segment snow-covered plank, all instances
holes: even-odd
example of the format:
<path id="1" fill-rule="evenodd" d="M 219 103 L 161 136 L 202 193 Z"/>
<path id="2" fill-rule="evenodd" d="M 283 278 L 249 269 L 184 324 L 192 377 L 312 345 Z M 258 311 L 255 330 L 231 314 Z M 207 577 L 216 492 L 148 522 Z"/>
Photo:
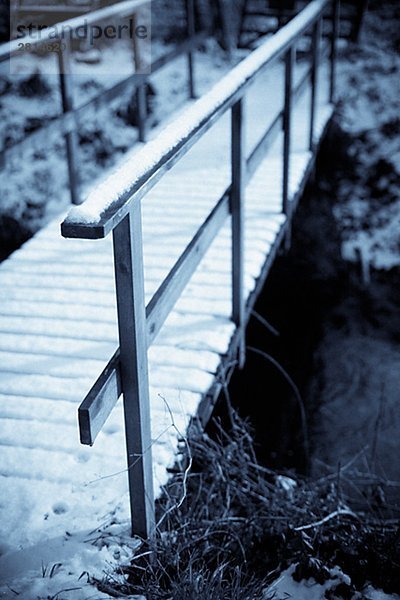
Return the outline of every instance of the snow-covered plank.
<path id="1" fill-rule="evenodd" d="M 61 356 L 67 361 L 71 358 L 96 359 L 107 361 L 112 354 L 116 347 L 115 341 L 107 342 L 99 340 L 90 340 L 61 337 L 45 334 L 30 334 L 25 331 L 17 333 L 9 333 L 2 331 L 0 338 L 0 350 L 5 351 L 19 353 L 29 353 L 34 356 Z"/>

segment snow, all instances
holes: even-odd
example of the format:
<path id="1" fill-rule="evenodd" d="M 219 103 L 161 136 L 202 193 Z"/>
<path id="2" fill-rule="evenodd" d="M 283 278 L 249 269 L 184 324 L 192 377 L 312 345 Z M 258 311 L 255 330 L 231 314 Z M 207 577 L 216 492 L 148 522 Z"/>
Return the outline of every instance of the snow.
<path id="1" fill-rule="evenodd" d="M 11 576 L 11 580 L 16 579 L 18 583 L 0 588 L 0 598 L 6 598 L 14 596 L 13 590 L 18 589 L 18 597 L 24 600 L 31 600 L 35 598 L 63 597 L 79 600 L 110 598 L 110 595 L 95 590 L 88 580 L 90 576 L 102 580 L 105 571 L 113 574 L 121 565 L 128 564 L 130 557 L 137 544 L 120 525 L 109 525 L 106 535 L 101 531 L 97 532 L 87 531 L 74 536 L 68 534 L 49 540 L 36 548 L 36 554 L 29 551 L 23 551 L 16 554 L 9 554 L 3 562 L 4 569 Z M 119 511 L 118 505 L 113 513 L 117 516 Z M 0 573 L 0 586 L 2 582 Z"/>
<path id="2" fill-rule="evenodd" d="M 112 280 L 110 239 L 98 242 L 60 239 L 57 222 L 43 230 L 1 266 L 0 357 L 4 366 L 0 383 L 1 418 L 3 424 L 2 469 L 5 493 L 0 502 L 3 519 L 3 554 L 0 558 L 0 594 L 7 598 L 10 586 L 25 598 L 32 592 L 54 594 L 65 588 L 80 588 L 67 593 L 74 599 L 86 598 L 95 593 L 79 578 L 84 570 L 95 576 L 107 565 L 113 571 L 117 562 L 115 545 L 106 543 L 116 526 L 118 546 L 127 536 L 129 522 L 121 403 L 117 404 L 92 449 L 79 446 L 76 419 L 76 407 L 115 349 L 117 338 Z M 166 469 L 176 457 L 177 439 L 185 433 L 191 415 L 195 414 L 233 334 L 230 291 L 230 224 L 228 220 L 149 351 L 154 469 L 156 494 L 169 477 Z M 182 160 L 178 172 L 171 171 L 145 199 L 143 214 L 145 238 L 146 292 L 148 299 L 193 234 L 229 181 L 229 118 L 226 114 Z M 269 158 L 263 162 L 248 187 L 246 206 L 246 233 L 245 274 L 246 294 L 253 290 L 266 256 L 275 240 L 283 233 L 286 219 L 279 204 L 282 162 Z M 259 140 L 261 120 L 276 107 L 277 98 L 270 91 L 277 75 L 275 67 L 245 101 L 250 117 L 246 117 L 248 150 Z M 304 115 L 310 103 L 306 94 L 295 123 L 291 183 L 292 193 L 297 189 L 310 155 L 304 148 L 307 137 Z M 95 554 L 83 533 L 90 526 L 98 538 Z M 318 109 L 318 132 L 331 114 Z M 120 549 L 121 561 L 129 558 L 129 540 L 126 553 Z M 266 106 L 261 103 L 259 94 L 270 97 Z M 173 217 L 180 216 L 178 237 Z M 281 153 L 280 140 L 270 152 Z M 196 219 L 188 218 L 195 206 Z M 47 568 L 43 578 L 41 560 Z M 27 297 L 34 308 L 30 314 Z M 187 185 L 176 185 L 185 178 Z"/>
<path id="3" fill-rule="evenodd" d="M 285 28 L 269 39 L 266 43 L 251 54 L 214 86 L 212 90 L 184 112 L 178 121 L 165 128 L 158 137 L 145 145 L 140 152 L 128 159 L 90 193 L 82 205 L 72 208 L 66 220 L 70 224 L 94 225 L 100 222 L 103 214 L 107 211 L 116 212 L 120 207 L 121 201 L 132 195 L 145 180 L 155 171 L 157 167 L 165 162 L 165 157 L 173 155 L 214 115 L 222 108 L 226 108 L 230 105 L 235 94 L 267 64 L 280 55 L 281 51 L 297 33 L 303 29 L 308 21 L 317 15 L 327 3 L 325 0 L 315 0 Z"/>
<path id="4" fill-rule="evenodd" d="M 338 92 L 343 101 L 339 108 L 338 117 L 340 126 L 349 136 L 349 159 L 354 161 L 355 179 L 349 182 L 343 181 L 339 188 L 339 201 L 334 208 L 334 213 L 343 236 L 342 253 L 344 258 L 352 262 L 358 262 L 361 255 L 366 263 L 377 269 L 388 270 L 400 264 L 400 188 L 399 184 L 400 170 L 400 149 L 398 125 L 400 89 L 400 58 L 396 46 L 398 26 L 385 10 L 390 11 L 390 2 L 380 15 L 375 12 L 368 12 L 358 48 L 348 49 L 339 64 L 338 73 Z"/>
<path id="5" fill-rule="evenodd" d="M 298 582 L 294 580 L 292 576 L 297 565 L 293 565 L 282 572 L 279 578 L 264 591 L 263 600 L 268 600 L 272 598 L 275 600 L 284 600 L 290 598 L 297 600 L 320 600 L 327 597 L 337 597 L 325 594 L 330 592 L 329 591 L 333 592 L 340 583 L 350 584 L 350 578 L 337 567 L 330 569 L 330 578 L 323 584 L 319 584 L 312 578 Z M 387 594 L 370 586 L 359 595 L 355 595 L 354 599 L 359 598 L 368 598 L 368 600 L 398 600 L 400 597 L 396 594 Z"/>

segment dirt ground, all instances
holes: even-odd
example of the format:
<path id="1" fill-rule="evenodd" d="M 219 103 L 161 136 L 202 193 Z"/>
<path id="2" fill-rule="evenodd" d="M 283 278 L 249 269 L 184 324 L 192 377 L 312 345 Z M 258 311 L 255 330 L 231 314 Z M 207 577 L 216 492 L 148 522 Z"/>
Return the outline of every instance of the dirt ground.
<path id="1" fill-rule="evenodd" d="M 314 474 L 320 473 L 325 463 L 332 467 L 345 468 L 349 465 L 366 475 L 366 481 L 373 475 L 381 478 L 390 494 L 390 503 L 400 503 L 400 464 L 398 458 L 400 451 L 400 421 L 399 398 L 400 348 L 398 330 L 394 328 L 398 322 L 398 304 L 392 297 L 397 294 L 399 276 L 398 272 L 384 274 L 375 273 L 369 287 L 343 298 L 332 313 L 329 324 L 325 325 L 322 339 L 315 353 L 315 368 L 316 376 L 309 390 L 308 402 L 316 407 L 312 420 L 313 458 Z"/>

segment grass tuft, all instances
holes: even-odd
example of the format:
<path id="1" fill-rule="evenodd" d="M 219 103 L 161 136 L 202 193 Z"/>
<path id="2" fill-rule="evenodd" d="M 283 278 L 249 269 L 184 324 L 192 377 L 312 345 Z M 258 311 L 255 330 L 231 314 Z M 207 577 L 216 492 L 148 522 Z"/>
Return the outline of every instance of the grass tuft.
<path id="1" fill-rule="evenodd" d="M 216 432 L 212 437 L 205 433 L 193 434 L 187 445 L 187 461 L 166 487 L 157 507 L 159 524 L 155 538 L 149 546 L 142 544 L 128 567 L 97 582 L 99 589 L 120 598 L 140 594 L 151 600 L 227 600 L 233 598 L 244 600 L 268 598 L 263 592 L 282 570 L 293 564 L 297 565 L 294 576 L 299 579 L 313 577 L 318 581 L 336 564 L 351 577 L 351 589 L 361 589 L 369 582 L 390 592 L 400 590 L 400 532 L 399 521 L 383 515 L 381 507 L 378 515 L 367 502 L 363 511 L 353 509 L 348 503 L 345 481 L 352 480 L 352 486 L 357 486 L 357 476 L 366 476 L 350 471 L 352 465 L 313 481 L 286 473 L 277 473 L 257 463 L 251 432 L 247 423 L 231 409 L 231 428 L 226 432 L 218 421 L 213 423 Z"/>

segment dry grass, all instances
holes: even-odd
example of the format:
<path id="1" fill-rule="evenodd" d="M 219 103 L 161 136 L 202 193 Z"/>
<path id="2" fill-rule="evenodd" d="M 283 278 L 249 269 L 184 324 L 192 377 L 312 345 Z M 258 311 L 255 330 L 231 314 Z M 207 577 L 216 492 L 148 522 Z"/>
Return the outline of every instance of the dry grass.
<path id="1" fill-rule="evenodd" d="M 142 593 L 148 600 L 245 599 L 261 598 L 264 588 L 289 564 L 297 563 L 296 576 L 300 578 L 312 576 L 322 581 L 331 566 L 338 564 L 352 579 L 355 588 L 361 589 L 368 579 L 391 592 L 400 586 L 397 566 L 400 561 L 399 521 L 374 510 L 366 501 L 363 512 L 355 512 L 348 507 L 344 481 L 349 479 L 355 487 L 365 474 L 351 472 L 352 464 L 346 465 L 337 473 L 330 473 L 316 481 L 276 473 L 258 464 L 255 455 L 252 438 L 248 425 L 231 410 L 232 422 L 228 433 L 216 422 L 217 434 L 212 438 L 203 432 L 191 437 L 186 464 L 191 463 L 190 473 L 184 467 L 174 475 L 157 506 L 159 524 L 156 537 L 149 547 L 142 545 L 128 567 L 96 584 L 100 589 L 120 598 Z"/>

